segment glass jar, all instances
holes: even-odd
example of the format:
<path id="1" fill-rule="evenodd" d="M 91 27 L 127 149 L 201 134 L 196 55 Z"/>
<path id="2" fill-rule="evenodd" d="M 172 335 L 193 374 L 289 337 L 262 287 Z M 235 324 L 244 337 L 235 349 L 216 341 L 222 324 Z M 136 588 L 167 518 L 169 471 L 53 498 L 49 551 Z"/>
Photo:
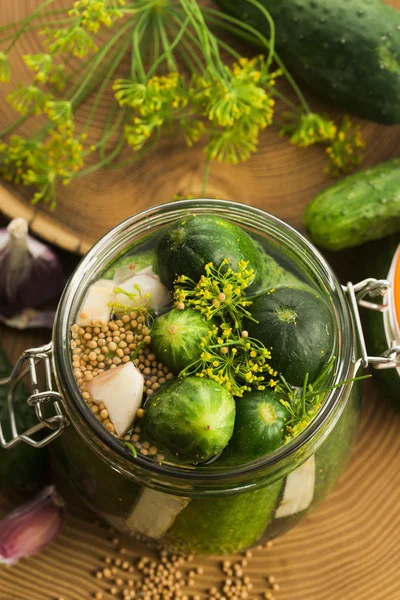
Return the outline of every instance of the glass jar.
<path id="1" fill-rule="evenodd" d="M 338 479 L 349 455 L 357 427 L 360 409 L 360 385 L 348 383 L 332 390 L 314 420 L 295 439 L 263 458 L 244 465 L 229 467 L 212 464 L 196 467 L 161 464 L 140 454 L 135 458 L 121 441 L 107 432 L 82 399 L 73 375 L 70 352 L 71 326 L 89 285 L 95 281 L 109 264 L 129 247 L 148 238 L 153 233 L 188 213 L 218 215 L 239 225 L 265 241 L 282 257 L 293 262 L 327 300 L 335 326 L 335 355 L 338 360 L 333 385 L 354 378 L 360 366 L 368 364 L 357 305 L 358 298 L 369 292 L 385 291 L 388 283 L 372 280 L 342 288 L 327 262 L 306 239 L 288 225 L 261 210 L 233 202 L 210 200 L 192 200 L 166 204 L 147 210 L 124 221 L 103 237 L 85 256 L 69 281 L 60 302 L 54 326 L 52 344 L 25 352 L 12 375 L 13 380 L 21 378 L 25 359 L 29 361 L 33 390 L 28 402 L 34 405 L 40 424 L 22 436 L 14 429 L 11 441 L 0 440 L 4 446 L 12 446 L 22 440 L 37 446 L 52 441 L 54 467 L 58 477 L 68 480 L 77 495 L 101 517 L 120 530 L 173 551 L 214 555 L 235 552 L 281 534 L 300 520 L 326 495 Z M 45 389 L 39 392 L 36 371 L 38 362 L 45 364 Z M 35 442 L 34 434 L 41 428 L 50 430 L 47 438 Z M 55 379 L 57 391 L 53 389 L 52 375 Z M 375 360 L 389 361 L 387 357 Z"/>

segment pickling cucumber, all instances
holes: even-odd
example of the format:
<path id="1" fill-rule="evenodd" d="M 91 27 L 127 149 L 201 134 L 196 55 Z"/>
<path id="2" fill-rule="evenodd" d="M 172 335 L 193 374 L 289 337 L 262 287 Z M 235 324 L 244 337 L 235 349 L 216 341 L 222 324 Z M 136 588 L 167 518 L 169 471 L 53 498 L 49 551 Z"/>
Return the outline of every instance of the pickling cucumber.
<path id="1" fill-rule="evenodd" d="M 250 309 L 253 320 L 248 319 L 244 322 L 250 336 L 259 339 L 272 353 L 270 365 L 294 386 L 302 386 L 307 372 L 310 383 L 314 381 L 331 357 L 334 343 L 334 330 L 333 321 L 328 307 L 324 300 L 316 293 L 289 287 L 281 287 L 256 296 Z"/>
<path id="2" fill-rule="evenodd" d="M 30 491 L 35 489 L 43 483 L 48 467 L 48 448 L 36 449 L 22 442 L 12 448 L 7 450 L 0 448 L 0 490 L 14 489 L 18 491 Z M 37 423 L 35 412 L 33 408 L 26 403 L 28 393 L 19 385 L 15 391 L 14 408 L 16 417 L 17 429 L 22 432 Z M 6 440 L 10 439 L 10 419 L 8 409 L 7 393 L 8 389 L 4 386 L 0 386 L 0 419 Z M 2 348 L 0 346 L 0 379 L 7 377 L 11 371 L 11 367 Z"/>
<path id="3" fill-rule="evenodd" d="M 305 213 L 305 224 L 312 241 L 317 245 L 328 250 L 339 250 L 349 247 L 360 245 L 366 242 L 381 238 L 400 231 L 400 159 L 394 159 L 348 177 L 321 192 L 307 207 Z"/>
<path id="4" fill-rule="evenodd" d="M 388 124 L 400 123 L 400 11 L 378 0 L 258 0 L 268 10 L 274 21 L 276 32 L 276 46 L 281 58 L 292 73 L 303 79 L 313 90 L 332 104 L 367 119 Z M 269 38 L 270 25 L 257 6 L 252 5 L 248 0 L 216 0 L 219 5 L 245 23 L 250 25 Z"/>
<path id="5" fill-rule="evenodd" d="M 222 260 L 226 259 L 230 262 L 226 267 L 236 270 L 240 261 L 246 261 L 249 269 L 254 269 L 255 275 L 249 289 L 253 293 L 258 291 L 260 283 L 260 273 L 258 272 L 259 250 L 256 243 L 245 230 L 230 222 L 217 216 L 207 215 L 193 215 L 189 214 L 173 224 L 162 233 L 158 241 L 154 265 L 162 283 L 172 290 L 176 276 L 185 275 L 198 282 L 204 273 L 204 267 L 211 261 L 216 268 L 220 267 Z"/>

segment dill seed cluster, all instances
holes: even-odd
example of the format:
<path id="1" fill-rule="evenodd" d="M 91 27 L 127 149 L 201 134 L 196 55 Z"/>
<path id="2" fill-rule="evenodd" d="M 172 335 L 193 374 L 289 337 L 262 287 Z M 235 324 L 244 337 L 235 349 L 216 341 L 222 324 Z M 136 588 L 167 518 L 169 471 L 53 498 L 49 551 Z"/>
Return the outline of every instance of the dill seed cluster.
<path id="1" fill-rule="evenodd" d="M 150 348 L 151 338 L 145 315 L 135 312 L 123 315 L 120 319 L 107 322 L 92 320 L 89 326 L 81 327 L 76 324 L 72 325 L 72 339 L 71 344 L 73 372 L 81 393 L 93 412 L 111 434 L 116 431 L 109 417 L 108 412 L 103 403 L 99 404 L 92 403 L 86 385 L 105 370 L 114 369 L 123 364 L 132 361 L 144 376 L 144 393 L 148 396 L 152 395 L 165 383 L 174 377 L 170 370 L 156 359 Z M 139 409 L 138 416 L 145 414 Z M 82 319 L 87 316 L 81 313 Z M 141 447 L 140 450 L 147 448 Z"/>

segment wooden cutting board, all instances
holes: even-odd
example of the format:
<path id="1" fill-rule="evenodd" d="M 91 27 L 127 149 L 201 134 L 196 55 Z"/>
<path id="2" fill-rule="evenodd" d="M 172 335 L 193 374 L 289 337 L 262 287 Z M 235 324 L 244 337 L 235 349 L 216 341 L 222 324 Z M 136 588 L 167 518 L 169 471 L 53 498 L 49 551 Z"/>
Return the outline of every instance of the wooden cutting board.
<path id="1" fill-rule="evenodd" d="M 172 200 L 176 194 L 200 195 L 204 164 L 204 156 L 201 148 L 188 149 L 181 138 L 171 141 L 166 140 L 150 155 L 126 169 L 97 172 L 60 189 L 58 205 L 53 213 L 44 205 L 30 206 L 28 191 L 0 184 L 0 209 L 9 217 L 23 216 L 30 221 L 32 230 L 44 238 L 69 250 L 84 252 L 103 234 L 120 221 L 145 208 Z M 259 151 L 251 160 L 238 166 L 213 164 L 206 196 L 236 200 L 262 208 L 287 221 L 295 227 L 301 227 L 303 207 L 319 191 L 333 182 L 324 173 L 326 158 L 323 148 L 298 149 L 290 145 L 286 139 L 280 137 L 276 129 L 270 128 L 261 135 Z M 364 165 L 369 166 L 400 154 L 400 127 L 387 127 L 359 120 L 362 125 L 362 133 L 367 145 Z M 41 38 L 32 32 L 22 38 L 10 58 L 14 83 L 31 81 L 31 74 L 20 58 L 21 54 L 41 52 Z M 0 15 L 0 25 L 22 18 L 38 6 L 38 0 L 2 0 Z M 0 88 L 0 130 L 10 124 L 18 115 L 5 99 L 12 86 L 2 84 Z M 312 107 L 340 120 L 341 114 L 307 95 Z M 29 134 L 37 129 L 39 118 L 20 128 L 19 134 Z M 102 121 L 96 120 L 89 131 L 89 139 L 101 130 Z M 112 98 L 108 97 L 100 103 L 99 112 L 103 116 Z M 83 106 L 77 118 L 78 124 L 86 118 L 90 108 Z M 71 0 L 58 0 L 57 6 L 71 6 Z M 387 0 L 388 3 L 400 9 L 400 0 Z"/>

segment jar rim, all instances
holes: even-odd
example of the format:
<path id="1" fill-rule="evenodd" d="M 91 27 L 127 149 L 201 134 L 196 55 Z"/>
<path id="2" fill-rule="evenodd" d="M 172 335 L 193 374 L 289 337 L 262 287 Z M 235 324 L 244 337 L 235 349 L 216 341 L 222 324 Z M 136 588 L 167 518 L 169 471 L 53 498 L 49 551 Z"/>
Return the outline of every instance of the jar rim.
<path id="1" fill-rule="evenodd" d="M 111 465 L 110 449 L 124 462 L 123 472 L 135 477 L 134 468 L 138 468 L 145 479 L 163 476 L 179 482 L 206 484 L 231 481 L 239 476 L 251 477 L 288 459 L 309 443 L 331 418 L 343 397 L 345 386 L 332 389 L 318 413 L 305 429 L 291 441 L 266 456 L 246 464 L 228 467 L 212 465 L 191 467 L 180 465 L 160 464 L 150 458 L 139 454 L 134 458 L 122 441 L 110 434 L 96 418 L 82 398 L 74 377 L 70 355 L 70 331 L 74 309 L 74 299 L 80 287 L 86 291 L 92 273 L 99 274 L 106 264 L 99 270 L 96 265 L 114 252 L 116 240 L 125 238 L 132 227 L 140 225 L 142 234 L 150 230 L 157 220 L 157 226 L 168 224 L 188 212 L 215 214 L 228 217 L 234 212 L 237 219 L 262 232 L 267 225 L 282 233 L 282 242 L 291 243 L 303 257 L 317 271 L 322 284 L 330 296 L 336 320 L 339 342 L 338 366 L 333 385 L 347 380 L 353 362 L 354 334 L 349 308 L 341 284 L 323 256 L 303 235 L 285 222 L 261 209 L 229 200 L 193 199 L 170 202 L 146 209 L 122 221 L 102 237 L 89 251 L 81 261 L 66 286 L 58 307 L 53 332 L 53 366 L 58 387 L 66 402 L 71 422 L 80 435 L 88 442 L 88 435 L 95 443 L 94 451 Z"/>

